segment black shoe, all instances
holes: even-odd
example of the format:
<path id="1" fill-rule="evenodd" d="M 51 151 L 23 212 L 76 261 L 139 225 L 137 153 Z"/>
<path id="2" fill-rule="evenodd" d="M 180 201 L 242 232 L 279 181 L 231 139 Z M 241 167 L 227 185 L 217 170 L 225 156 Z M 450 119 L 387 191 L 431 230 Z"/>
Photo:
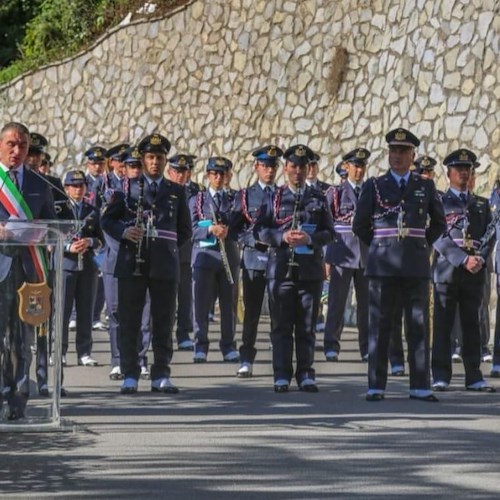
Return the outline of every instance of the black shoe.
<path id="1" fill-rule="evenodd" d="M 500 371 L 498 370 L 491 370 L 490 375 L 493 378 L 500 378 Z"/>
<path id="2" fill-rule="evenodd" d="M 494 387 L 487 385 L 483 385 L 485 386 L 476 387 L 472 387 L 468 386 L 465 390 L 477 392 L 494 393 L 496 392 L 496 389 Z"/>
<path id="3" fill-rule="evenodd" d="M 410 395 L 409 398 L 411 399 L 423 401 L 428 402 L 439 402 L 439 400 L 434 394 L 430 394 L 426 396 L 422 396 Z"/>
<path id="4" fill-rule="evenodd" d="M 289 385 L 288 383 L 284 384 L 280 383 L 281 384 L 274 384 L 274 391 L 277 393 L 285 393 L 289 391 Z"/>
<path id="5" fill-rule="evenodd" d="M 405 371 L 403 370 L 396 370 L 391 373 L 393 377 L 394 376 L 399 377 L 405 376 Z"/>
<path id="6" fill-rule="evenodd" d="M 373 394 L 367 394 L 365 400 L 371 402 L 375 402 L 382 401 L 384 398 L 384 394 L 380 393 L 375 393 Z"/>
<path id="7" fill-rule="evenodd" d="M 319 389 L 317 385 L 315 384 L 306 384 L 308 385 L 303 385 L 299 386 L 299 390 L 305 392 L 314 393 L 318 393 L 319 391 Z"/>
<path id="8" fill-rule="evenodd" d="M 25 417 L 24 416 L 23 412 L 19 409 L 11 409 L 7 417 L 8 421 L 16 421 L 21 419 Z"/>
<path id="9" fill-rule="evenodd" d="M 48 387 L 46 383 L 44 383 L 39 385 L 38 392 L 41 397 L 49 397 L 49 391 Z"/>

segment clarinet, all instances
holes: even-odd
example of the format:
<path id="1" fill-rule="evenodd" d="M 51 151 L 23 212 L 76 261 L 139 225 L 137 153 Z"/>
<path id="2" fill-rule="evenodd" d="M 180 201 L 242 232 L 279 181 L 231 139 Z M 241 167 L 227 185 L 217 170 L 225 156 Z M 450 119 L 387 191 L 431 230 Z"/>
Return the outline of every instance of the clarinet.
<path id="1" fill-rule="evenodd" d="M 231 285 L 234 285 L 234 281 L 231 270 L 225 246 L 224 241 L 218 238 L 217 237 L 222 262 L 228 281 Z M 210 206 L 214 223 L 219 221 L 217 217 L 213 206 L 211 204 Z"/>
<path id="2" fill-rule="evenodd" d="M 142 175 L 138 180 L 139 194 L 137 202 L 136 211 L 135 228 L 144 228 L 143 218 L 144 214 L 144 179 Z M 136 243 L 135 266 L 133 273 L 133 276 L 142 276 L 141 266 L 145 261 L 142 257 L 142 243 L 143 239 L 142 238 Z"/>
<path id="3" fill-rule="evenodd" d="M 497 207 L 494 214 L 483 235 L 480 240 L 479 248 L 476 253 L 479 254 L 487 248 L 496 233 L 496 227 L 500 220 L 500 208 Z"/>
<path id="4" fill-rule="evenodd" d="M 295 260 L 295 253 L 293 248 L 289 246 L 289 259 L 287 263 L 287 271 L 285 279 L 295 281 L 297 280 L 298 270 L 299 264 Z M 301 196 L 300 185 L 298 182 L 295 187 L 296 189 L 292 219 L 290 230 L 297 230 L 299 225 L 299 220 L 300 216 L 299 211 L 301 200 Z"/>

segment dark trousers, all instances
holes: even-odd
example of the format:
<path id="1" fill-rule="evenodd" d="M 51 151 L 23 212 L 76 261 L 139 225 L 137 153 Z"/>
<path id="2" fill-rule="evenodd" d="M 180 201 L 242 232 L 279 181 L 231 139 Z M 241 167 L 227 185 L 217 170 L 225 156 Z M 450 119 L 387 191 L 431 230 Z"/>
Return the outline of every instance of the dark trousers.
<path id="1" fill-rule="evenodd" d="M 400 297 L 394 297 L 393 319 L 389 345 L 389 361 L 392 367 L 405 365 L 403 341 L 403 318 L 404 314 L 403 309 L 403 305 Z"/>
<path id="2" fill-rule="evenodd" d="M 34 341 L 34 328 L 21 321 L 18 314 L 19 303 L 17 291 L 25 280 L 24 273 L 19 257 L 14 257 L 10 270 L 5 279 L 0 284 L 0 386 L 4 391 L 3 396 L 7 401 L 11 410 L 19 415 L 23 415 L 29 396 L 29 372 L 32 359 L 31 346 Z M 0 405 L 1 407 L 2 396 L 0 396 Z"/>
<path id="3" fill-rule="evenodd" d="M 127 377 L 138 379 L 140 374 L 140 363 L 138 349 L 139 336 L 141 335 L 141 323 L 148 289 L 151 297 L 152 338 L 153 358 L 153 363 L 151 367 L 151 376 L 153 380 L 170 376 L 170 362 L 173 354 L 172 341 L 172 331 L 175 319 L 177 290 L 177 282 L 155 279 L 144 276 L 124 278 L 118 278 L 118 297 L 120 325 L 119 330 L 120 363 L 122 373 Z"/>
<path id="4" fill-rule="evenodd" d="M 109 320 L 109 327 L 108 329 L 110 342 L 111 362 L 111 367 L 120 366 L 119 334 L 118 291 L 118 279 L 111 274 L 103 273 L 103 280 L 106 302 L 106 309 Z M 141 325 L 141 334 L 138 341 L 138 350 L 141 360 L 141 365 L 147 366 L 146 355 L 150 345 L 151 338 L 150 315 L 150 306 L 151 302 L 148 292 L 145 306 L 143 311 Z"/>
<path id="5" fill-rule="evenodd" d="M 334 265 L 330 265 L 330 277 L 328 301 L 328 309 L 325 327 L 324 342 L 324 352 L 333 351 L 340 352 L 340 344 L 341 336 L 344 325 L 344 312 L 351 282 L 353 280 L 357 304 L 357 324 L 359 335 L 359 348 L 361 356 L 368 354 L 368 279 L 364 274 L 364 269 L 358 269 L 344 268 Z"/>
<path id="6" fill-rule="evenodd" d="M 315 328 L 322 285 L 322 282 L 268 280 L 268 291 L 271 302 L 272 326 L 271 338 L 273 349 L 273 364 L 274 380 L 284 379 L 290 381 L 293 375 L 293 352 L 295 343 L 296 361 L 295 377 L 299 385 L 306 378 L 315 379 L 315 371 L 313 367 L 315 344 Z"/>
<path id="7" fill-rule="evenodd" d="M 484 379 L 480 370 L 481 354 L 480 311 L 483 294 L 483 283 L 479 281 L 462 280 L 455 283 L 434 283 L 434 312 L 432 358 L 432 373 L 434 382 L 439 381 L 450 383 L 452 375 L 451 342 L 451 334 L 455 318 L 456 309 L 459 308 L 460 320 L 463 332 L 462 345 L 462 355 L 465 371 L 465 382 L 466 386 L 473 384 Z"/>
<path id="8" fill-rule="evenodd" d="M 255 359 L 257 351 L 255 347 L 259 322 L 267 281 L 265 275 L 265 271 L 249 270 L 243 267 L 242 272 L 243 298 L 244 304 L 244 313 L 242 335 L 242 344 L 239 349 L 240 355 L 240 360 L 243 362 L 253 363 Z"/>
<path id="9" fill-rule="evenodd" d="M 97 280 L 97 286 L 95 291 L 93 308 L 93 312 L 92 314 L 93 316 L 92 323 L 100 321 L 101 315 L 105 305 L 105 297 L 104 290 L 103 275 L 99 272 Z"/>
<path id="10" fill-rule="evenodd" d="M 389 277 L 385 278 L 369 278 L 369 352 L 368 379 L 369 389 L 385 390 L 387 381 L 388 350 L 396 304 L 395 297 L 400 297 L 405 317 L 405 325 L 408 348 L 408 357 L 410 373 L 410 390 L 424 390 L 430 388 L 430 380 L 429 365 L 430 361 L 429 350 L 428 314 L 429 302 L 429 283 L 428 279 L 414 278 Z"/>
<path id="11" fill-rule="evenodd" d="M 207 353 L 209 348 L 208 330 L 209 324 L 209 313 L 213 303 L 215 294 L 219 297 L 221 336 L 219 346 L 223 355 L 235 349 L 234 337 L 235 333 L 236 311 L 236 302 L 235 298 L 237 293 L 236 284 L 231 286 L 227 279 L 226 274 L 223 268 L 207 268 L 193 267 L 193 274 L 194 321 L 195 343 L 195 351 Z M 238 275 L 233 272 L 233 277 Z"/>
<path id="12" fill-rule="evenodd" d="M 76 333 L 75 342 L 77 357 L 80 358 L 85 355 L 90 355 L 92 350 L 92 322 L 93 302 L 97 285 L 97 271 L 90 269 L 85 269 L 82 271 L 64 271 L 64 307 L 63 328 L 62 351 L 63 355 L 67 354 L 69 342 L 69 323 L 74 302 L 76 314 Z"/>
<path id="13" fill-rule="evenodd" d="M 496 312 L 496 320 L 494 336 L 493 357 L 493 365 L 500 365 L 500 298 L 500 275 L 496 274 L 497 299 Z"/>
<path id="14" fill-rule="evenodd" d="M 178 343 L 189 340 L 189 336 L 193 329 L 193 305 L 192 270 L 190 262 L 181 262 L 180 267 L 180 279 L 178 291 L 177 322 L 176 338 Z"/>

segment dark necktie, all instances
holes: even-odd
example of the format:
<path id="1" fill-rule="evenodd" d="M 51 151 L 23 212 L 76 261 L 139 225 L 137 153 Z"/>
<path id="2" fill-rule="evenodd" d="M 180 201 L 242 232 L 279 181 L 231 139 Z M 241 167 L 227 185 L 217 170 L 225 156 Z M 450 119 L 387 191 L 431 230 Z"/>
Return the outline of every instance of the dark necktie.
<path id="1" fill-rule="evenodd" d="M 358 198 L 359 198 L 360 193 L 361 189 L 359 186 L 356 186 L 354 189 L 354 191 L 357 199 Z"/>
<path id="2" fill-rule="evenodd" d="M 151 192 L 153 197 L 156 197 L 158 188 L 156 181 L 153 181 L 150 186 Z"/>
<path id="3" fill-rule="evenodd" d="M 18 182 L 17 175 L 17 171 L 16 171 L 12 169 L 8 171 L 8 174 L 11 180 L 17 189 L 19 190 L 20 187 Z"/>
<path id="4" fill-rule="evenodd" d="M 460 200 L 461 200 L 463 205 L 465 206 L 467 203 L 467 197 L 466 193 L 461 193 L 459 194 Z"/>
<path id="5" fill-rule="evenodd" d="M 271 193 L 271 187 L 269 186 L 265 186 L 264 191 L 264 192 L 268 197 Z"/>
<path id="6" fill-rule="evenodd" d="M 406 188 L 406 180 L 403 178 L 401 178 L 399 186 L 400 188 L 401 193 L 405 193 L 404 192 Z"/>
<path id="7" fill-rule="evenodd" d="M 221 194 L 217 192 L 214 196 L 214 201 L 215 205 L 218 210 L 220 209 L 221 201 Z"/>

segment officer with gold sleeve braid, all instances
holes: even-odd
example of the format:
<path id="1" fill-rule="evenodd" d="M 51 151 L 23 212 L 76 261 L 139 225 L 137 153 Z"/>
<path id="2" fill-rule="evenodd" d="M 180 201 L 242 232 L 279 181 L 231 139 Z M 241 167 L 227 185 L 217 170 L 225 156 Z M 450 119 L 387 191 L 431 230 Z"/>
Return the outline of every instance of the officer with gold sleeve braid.
<path id="1" fill-rule="evenodd" d="M 434 182 L 410 171 L 420 139 L 407 130 L 400 128 L 388 132 L 386 138 L 389 148 L 389 171 L 380 177 L 367 179 L 362 189 L 353 222 L 353 232 L 369 246 L 366 269 L 369 280 L 369 356 L 367 401 L 383 401 L 387 381 L 388 347 L 395 314 L 398 308 L 397 297 L 401 299 L 405 315 L 410 369 L 410 398 L 426 401 L 437 401 L 430 386 L 429 329 L 428 318 L 429 306 L 430 254 L 432 243 L 444 232 L 446 225 L 442 206 Z"/>
<path id="2" fill-rule="evenodd" d="M 483 292 L 487 269 L 486 262 L 494 246 L 495 239 L 484 242 L 482 240 L 492 218 L 487 199 L 476 195 L 468 191 L 468 184 L 476 158 L 474 153 L 466 149 L 459 149 L 449 154 L 442 163 L 447 167 L 450 189 L 442 195 L 447 224 L 447 232 L 434 243 L 435 253 L 433 265 L 434 297 L 434 311 L 432 361 L 433 389 L 439 391 L 448 390 L 452 375 L 452 363 L 451 334 L 458 306 L 463 335 L 462 355 L 465 371 L 465 386 L 468 391 L 495 392 L 495 389 L 484 380 L 480 369 L 481 351 L 480 312 L 483 299 Z"/>

